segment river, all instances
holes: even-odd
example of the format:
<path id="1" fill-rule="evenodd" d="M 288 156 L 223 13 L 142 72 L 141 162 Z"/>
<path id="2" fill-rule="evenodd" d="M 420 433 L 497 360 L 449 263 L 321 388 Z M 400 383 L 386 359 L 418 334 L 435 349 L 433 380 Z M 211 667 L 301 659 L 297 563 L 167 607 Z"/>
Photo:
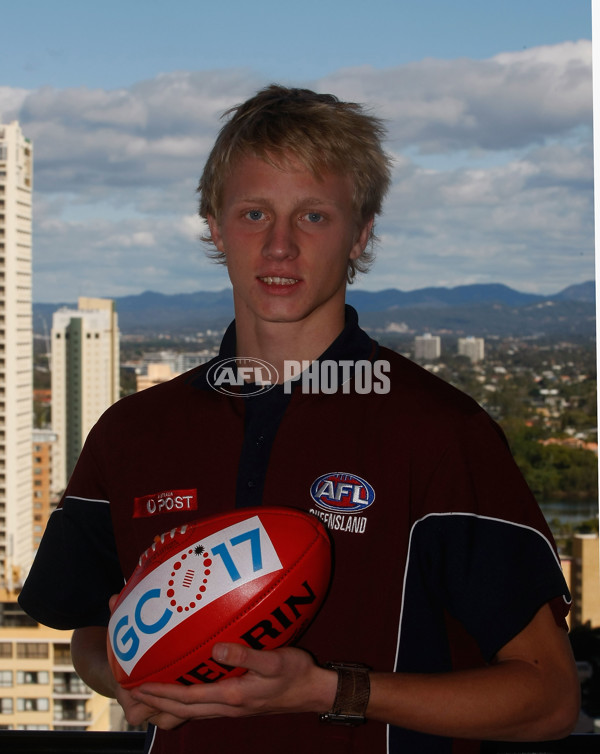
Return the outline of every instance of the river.
<path id="1" fill-rule="evenodd" d="M 545 517 L 548 522 L 558 518 L 562 523 L 576 525 L 597 517 L 599 509 L 597 501 L 590 501 L 586 502 L 580 501 L 575 502 L 561 501 L 561 502 L 539 503 Z"/>

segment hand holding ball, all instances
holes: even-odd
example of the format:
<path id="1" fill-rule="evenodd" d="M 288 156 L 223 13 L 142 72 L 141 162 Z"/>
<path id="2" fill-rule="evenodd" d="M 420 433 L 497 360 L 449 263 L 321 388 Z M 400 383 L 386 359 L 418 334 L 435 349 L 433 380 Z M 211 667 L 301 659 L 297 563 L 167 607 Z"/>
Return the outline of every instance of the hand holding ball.
<path id="1" fill-rule="evenodd" d="M 274 649 L 292 643 L 313 619 L 325 597 L 331 574 L 330 542 L 325 528 L 317 518 L 296 509 L 280 507 L 251 508 L 194 521 L 165 533 L 145 552 L 116 602 L 108 630 L 108 655 L 113 674 L 122 686 L 130 688 L 147 681 L 189 684 L 216 681 L 245 671 L 217 663 L 210 655 L 215 642 L 238 642 L 256 649 Z"/>

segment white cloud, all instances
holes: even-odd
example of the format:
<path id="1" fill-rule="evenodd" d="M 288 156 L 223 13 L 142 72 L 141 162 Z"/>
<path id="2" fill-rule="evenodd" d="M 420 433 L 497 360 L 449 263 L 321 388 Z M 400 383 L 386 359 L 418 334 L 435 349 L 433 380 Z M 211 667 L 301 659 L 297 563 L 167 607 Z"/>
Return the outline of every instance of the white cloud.
<path id="1" fill-rule="evenodd" d="M 377 108 L 388 121 L 392 141 L 396 150 L 415 144 L 422 152 L 444 152 L 450 150 L 480 148 L 492 150 L 520 147 L 544 140 L 554 134 L 565 134 L 582 123 L 591 124 L 591 42 L 583 41 L 504 54 L 482 61 L 464 58 L 448 61 L 429 59 L 385 71 L 368 68 L 350 69 L 333 74 L 319 83 L 342 96 L 376 104 Z"/>
<path id="2" fill-rule="evenodd" d="M 314 88 L 367 104 L 389 127 L 389 148 L 396 156 L 394 184 L 378 229 L 382 240 L 378 265 L 357 285 L 374 289 L 393 286 L 408 289 L 426 285 L 459 284 L 473 280 L 506 282 L 522 289 L 551 291 L 593 276 L 591 113 L 591 43 L 582 41 L 501 54 L 487 60 L 425 60 L 385 70 L 364 67 L 339 71 L 313 84 Z M 170 293 L 226 286 L 224 270 L 207 261 L 199 239 L 203 227 L 196 216 L 198 176 L 220 125 L 219 115 L 264 85 L 251 70 L 171 72 L 120 90 L 46 88 L 28 92 L 0 86 L 0 112 L 5 120 L 20 119 L 24 134 L 33 140 L 35 161 L 35 300 L 74 300 L 78 294 L 121 295 L 152 289 Z"/>
<path id="3" fill-rule="evenodd" d="M 16 114 L 29 94 L 28 90 L 12 88 L 7 86 L 0 86 L 0 123 L 6 123 L 16 119 Z"/>

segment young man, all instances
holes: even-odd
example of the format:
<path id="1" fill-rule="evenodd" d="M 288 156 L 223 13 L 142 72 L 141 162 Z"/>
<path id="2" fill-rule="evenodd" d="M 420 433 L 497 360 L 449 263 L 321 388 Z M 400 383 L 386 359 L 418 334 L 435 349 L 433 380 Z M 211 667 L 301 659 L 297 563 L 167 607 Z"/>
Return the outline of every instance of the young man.
<path id="1" fill-rule="evenodd" d="M 151 722 L 147 751 L 233 750 L 297 753 L 477 751 L 479 739 L 540 740 L 568 735 L 578 714 L 578 683 L 564 624 L 569 598 L 548 528 L 510 456 L 500 430 L 472 400 L 395 353 L 379 347 L 358 326 L 356 313 L 344 304 L 347 281 L 362 267 L 389 180 L 390 164 L 381 146 L 382 125 L 353 104 L 304 90 L 270 86 L 234 110 L 221 132 L 200 181 L 201 213 L 232 280 L 236 318 L 224 338 L 219 358 L 261 358 L 286 376 L 289 363 L 305 363 L 305 375 L 257 395 L 250 385 L 231 396 L 210 385 L 210 363 L 154 389 L 124 399 L 106 412 L 89 437 L 60 508 L 53 514 L 20 603 L 42 623 L 75 630 L 72 649 L 76 669 L 90 686 L 119 700 L 130 723 Z M 216 644 L 212 655 L 218 662 L 248 668 L 243 677 L 192 686 L 145 684 L 128 692 L 118 686 L 109 671 L 105 646 L 110 601 L 156 534 L 196 518 L 241 505 L 290 505 L 320 516 L 329 525 L 335 554 L 335 571 L 329 597 L 298 647 L 260 652 L 238 644 Z M 358 478 L 372 493 L 362 511 L 346 513 L 318 483 Z M 143 501 L 166 490 L 187 490 L 190 509 L 145 515 Z M 303 378 L 333 364 L 338 390 L 316 390 Z M 330 661 L 362 666 L 329 668 Z"/>

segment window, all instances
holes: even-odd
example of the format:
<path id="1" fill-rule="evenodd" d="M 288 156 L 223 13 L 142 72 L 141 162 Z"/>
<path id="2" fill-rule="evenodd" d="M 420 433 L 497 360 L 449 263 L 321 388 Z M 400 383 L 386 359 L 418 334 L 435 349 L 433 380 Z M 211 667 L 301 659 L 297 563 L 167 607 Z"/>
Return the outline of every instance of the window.
<path id="1" fill-rule="evenodd" d="M 12 658 L 13 654 L 12 647 L 12 642 L 0 642 L 0 658 Z"/>
<path id="2" fill-rule="evenodd" d="M 17 657 L 21 659 L 35 658 L 46 659 L 49 657 L 49 648 L 47 644 L 41 643 L 17 643 Z"/>
<path id="3" fill-rule="evenodd" d="M 21 712 L 24 711 L 38 711 L 43 712 L 49 710 L 49 698 L 17 698 L 17 711 Z"/>
<path id="4" fill-rule="evenodd" d="M 17 684 L 49 684 L 49 673 L 46 671 L 17 671 Z"/>
<path id="5" fill-rule="evenodd" d="M 13 714 L 13 698 L 0 698 L 0 714 Z"/>
<path id="6" fill-rule="evenodd" d="M 0 687 L 5 688 L 13 686 L 13 675 L 12 671 L 6 670 L 0 670 Z"/>

